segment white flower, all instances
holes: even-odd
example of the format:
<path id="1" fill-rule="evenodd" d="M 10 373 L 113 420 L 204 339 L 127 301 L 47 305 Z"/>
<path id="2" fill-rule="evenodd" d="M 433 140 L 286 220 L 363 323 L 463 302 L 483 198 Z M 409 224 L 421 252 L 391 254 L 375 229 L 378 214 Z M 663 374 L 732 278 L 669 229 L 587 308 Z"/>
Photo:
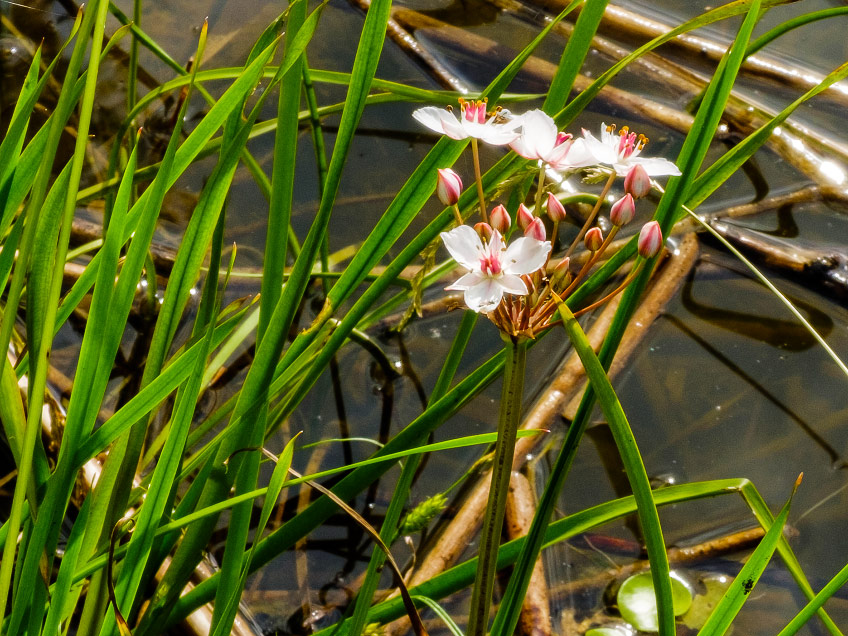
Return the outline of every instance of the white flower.
<path id="1" fill-rule="evenodd" d="M 459 119 L 449 110 L 432 107 L 421 108 L 412 113 L 415 119 L 429 128 L 457 140 L 473 137 L 493 145 L 507 145 L 519 136 L 517 129 L 521 122 L 516 119 L 504 120 L 503 114 L 498 112 L 487 119 L 485 102 L 481 101 L 472 102 L 459 99 L 461 112 Z"/>
<path id="2" fill-rule="evenodd" d="M 505 293 L 526 295 L 529 291 L 520 276 L 534 272 L 544 266 L 551 248 L 550 242 L 525 237 L 517 238 L 507 248 L 499 231 L 494 230 L 491 239 L 484 244 L 475 230 L 463 224 L 448 232 L 441 233 L 441 238 L 453 258 L 470 271 L 445 289 L 465 291 L 464 298 L 468 307 L 477 312 L 487 312 L 496 308 Z"/>
<path id="3" fill-rule="evenodd" d="M 595 157 L 585 148 L 585 142 L 581 139 L 573 140 L 571 135 L 563 132 L 559 132 L 553 119 L 541 110 L 531 110 L 517 118 L 521 121 L 521 135 L 509 145 L 519 155 L 528 159 L 540 160 L 556 170 L 566 170 L 597 164 Z"/>
<path id="4" fill-rule="evenodd" d="M 601 136 L 600 140 L 584 129 L 583 133 L 586 149 L 594 156 L 596 163 L 608 165 L 612 167 L 619 176 L 625 176 L 633 165 L 641 165 L 649 176 L 680 175 L 680 171 L 674 163 L 662 158 L 651 158 L 641 157 L 640 154 L 648 140 L 645 136 L 630 132 L 628 127 L 624 127 L 616 134 L 614 125 L 602 124 Z"/>

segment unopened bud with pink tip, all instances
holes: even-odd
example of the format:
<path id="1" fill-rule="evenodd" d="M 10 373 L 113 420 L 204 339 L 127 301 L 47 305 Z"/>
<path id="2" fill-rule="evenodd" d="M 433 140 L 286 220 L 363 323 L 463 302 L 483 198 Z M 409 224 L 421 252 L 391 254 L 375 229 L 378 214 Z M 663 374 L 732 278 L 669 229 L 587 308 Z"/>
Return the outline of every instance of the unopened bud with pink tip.
<path id="1" fill-rule="evenodd" d="M 526 206 L 522 202 L 519 206 L 517 216 L 517 222 L 522 231 L 525 231 L 529 225 L 533 222 L 534 216 Z"/>
<path id="2" fill-rule="evenodd" d="M 644 197 L 650 193 L 652 186 L 650 177 L 645 169 L 642 165 L 637 163 L 632 166 L 627 173 L 624 182 L 624 187 L 625 191 L 636 199 Z"/>
<path id="3" fill-rule="evenodd" d="M 549 193 L 547 201 L 547 213 L 550 219 L 555 222 L 559 222 L 565 220 L 566 216 L 566 211 L 563 205 L 557 197 L 553 193 Z"/>
<path id="4" fill-rule="evenodd" d="M 604 238 L 601 229 L 597 227 L 593 227 L 587 231 L 584 237 L 584 244 L 587 250 L 594 252 L 598 251 L 602 246 Z"/>
<path id="5" fill-rule="evenodd" d="M 474 229 L 480 237 L 484 242 L 488 242 L 493 235 L 494 231 L 492 227 L 487 223 L 483 222 L 479 222 L 474 225 Z"/>
<path id="6" fill-rule="evenodd" d="M 449 168 L 438 169 L 438 179 L 436 191 L 438 197 L 441 203 L 446 206 L 450 206 L 455 205 L 458 201 L 463 188 L 463 184 L 459 175 Z"/>
<path id="7" fill-rule="evenodd" d="M 546 241 L 546 232 L 544 224 L 540 218 L 536 217 L 531 222 L 524 230 L 524 236 L 535 239 L 539 241 Z"/>
<path id="8" fill-rule="evenodd" d="M 635 203 L 633 197 L 629 192 L 613 204 L 610 213 L 610 220 L 613 225 L 620 227 L 625 225 L 631 221 L 635 215 Z"/>
<path id="9" fill-rule="evenodd" d="M 654 257 L 659 253 L 662 248 L 664 243 L 660 227 L 658 221 L 651 221 L 643 226 L 640 232 L 637 245 L 639 254 L 644 258 L 649 259 Z"/>
<path id="10" fill-rule="evenodd" d="M 503 235 L 505 236 L 511 225 L 511 219 L 509 214 L 504 206 L 499 204 L 493 208 L 490 214 L 490 222 L 492 227 L 497 230 Z"/>

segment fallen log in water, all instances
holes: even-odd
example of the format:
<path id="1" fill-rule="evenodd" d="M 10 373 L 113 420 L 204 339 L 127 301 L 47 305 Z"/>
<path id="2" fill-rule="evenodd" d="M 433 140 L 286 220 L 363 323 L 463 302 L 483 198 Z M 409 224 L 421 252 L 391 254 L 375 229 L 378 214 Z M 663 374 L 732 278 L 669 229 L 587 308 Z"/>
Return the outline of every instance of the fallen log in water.
<path id="1" fill-rule="evenodd" d="M 755 230 L 723 221 L 713 221 L 709 224 L 724 238 L 736 247 L 769 267 L 776 268 L 820 289 L 844 304 L 848 301 L 848 249 L 843 245 L 805 247 L 796 241 L 791 241 Z"/>

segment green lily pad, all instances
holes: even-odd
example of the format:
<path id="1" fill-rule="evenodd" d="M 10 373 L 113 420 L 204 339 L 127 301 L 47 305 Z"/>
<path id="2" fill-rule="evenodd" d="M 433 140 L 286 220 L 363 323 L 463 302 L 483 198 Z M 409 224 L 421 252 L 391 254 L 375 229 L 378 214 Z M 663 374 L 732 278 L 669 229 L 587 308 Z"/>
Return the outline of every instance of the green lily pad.
<path id="1" fill-rule="evenodd" d="M 629 636 L 628 632 L 615 627 L 596 627 L 585 632 L 584 636 Z"/>
<path id="2" fill-rule="evenodd" d="M 702 580 L 706 590 L 706 594 L 700 594 L 695 597 L 689 610 L 683 615 L 682 620 L 685 625 L 696 630 L 700 630 L 703 626 L 717 605 L 732 582 L 732 577 L 724 575 L 713 575 Z"/>
<path id="3" fill-rule="evenodd" d="M 617 602 L 622 618 L 637 629 L 644 632 L 658 632 L 658 617 L 654 590 L 650 571 L 633 575 L 625 580 L 619 589 L 617 596 Z M 693 595 L 689 587 L 680 580 L 672 573 L 671 579 L 672 598 L 675 617 L 686 613 L 692 603 Z"/>

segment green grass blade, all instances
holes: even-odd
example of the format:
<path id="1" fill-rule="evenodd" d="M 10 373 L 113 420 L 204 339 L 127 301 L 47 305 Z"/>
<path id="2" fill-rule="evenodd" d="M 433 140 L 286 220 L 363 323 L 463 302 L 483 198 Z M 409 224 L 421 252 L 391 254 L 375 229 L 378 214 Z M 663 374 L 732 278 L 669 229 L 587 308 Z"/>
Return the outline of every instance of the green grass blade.
<path id="1" fill-rule="evenodd" d="M 751 56 L 781 36 L 799 27 L 825 19 L 843 15 L 848 15 L 848 7 L 834 7 L 832 8 L 809 12 L 783 22 L 771 29 L 754 40 L 750 43 L 746 51 L 746 57 Z"/>
<path id="2" fill-rule="evenodd" d="M 771 558 L 777 546 L 789 513 L 792 497 L 800 482 L 800 476 L 789 498 L 759 544 L 740 571 L 699 632 L 699 636 L 722 636 L 730 627 L 733 620 L 741 609 Z"/>
<path id="3" fill-rule="evenodd" d="M 564 105 L 571 91 L 574 82 L 583 64 L 606 8 L 609 0 L 587 0 L 584 5 L 575 23 L 574 28 L 562 55 L 542 108 L 546 112 L 550 114 L 558 112 Z"/>
<path id="4" fill-rule="evenodd" d="M 779 632 L 778 636 L 794 636 L 810 619 L 817 612 L 821 609 L 826 601 L 848 582 L 848 565 L 845 565 L 822 589 L 792 620 L 784 629 Z"/>
<path id="5" fill-rule="evenodd" d="M 815 594 L 786 538 L 782 534 L 779 539 L 777 549 L 786 567 L 800 589 L 808 599 L 813 599 Z M 762 527 L 767 530 L 774 522 L 774 517 L 760 494 L 750 482 L 741 487 L 741 493 L 746 503 Z M 842 633 L 823 608 L 819 608 L 816 613 L 833 636 L 842 636 Z"/>
<path id="6" fill-rule="evenodd" d="M 579 324 L 565 304 L 561 304 L 560 309 L 565 329 L 582 363 L 614 438 L 636 501 L 638 514 L 647 550 L 657 602 L 659 627 L 659 634 L 673 635 L 675 631 L 668 560 L 659 519 L 650 484 L 638 447 L 620 403 L 601 363 Z"/>
<path id="7" fill-rule="evenodd" d="M 304 62 L 301 56 L 284 75 L 280 84 L 277 114 L 277 126 L 274 147 L 274 154 L 265 249 L 264 255 L 260 310 L 256 341 L 260 343 L 270 320 L 272 312 L 282 292 L 283 278 L 287 254 L 287 235 L 289 231 L 295 175 L 297 140 L 299 121 L 298 116 L 301 94 L 301 73 Z M 287 28 L 286 49 L 290 48 L 306 17 L 306 2 L 291 4 Z"/>

